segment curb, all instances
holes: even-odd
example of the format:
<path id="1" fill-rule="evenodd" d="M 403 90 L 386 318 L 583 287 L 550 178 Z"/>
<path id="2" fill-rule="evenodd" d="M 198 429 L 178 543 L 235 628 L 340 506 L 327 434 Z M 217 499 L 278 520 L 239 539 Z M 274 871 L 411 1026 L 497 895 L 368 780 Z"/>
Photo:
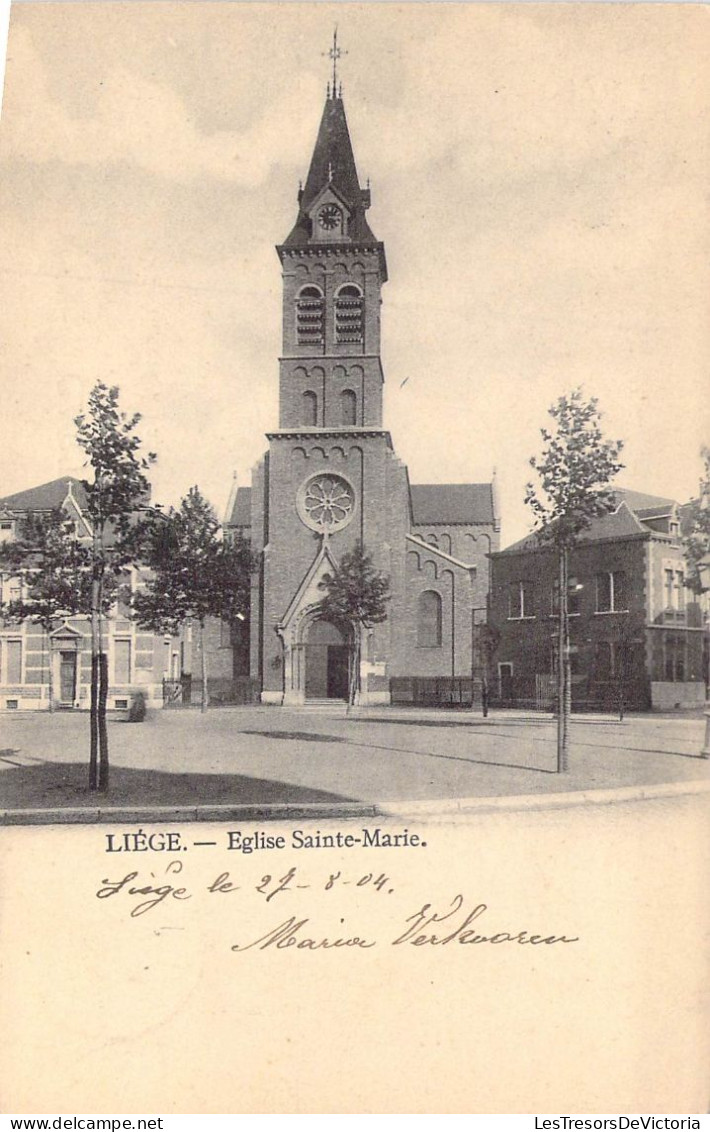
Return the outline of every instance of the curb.
<path id="1" fill-rule="evenodd" d="M 406 816 L 449 817 L 461 814 L 503 811 L 557 809 L 589 805 L 625 804 L 659 799 L 701 795 L 710 792 L 710 780 L 696 780 L 662 784 L 574 791 L 559 793 L 499 797 L 456 799 L 437 802 L 386 803 L 377 807 L 380 814 L 402 818 Z"/>
<path id="2" fill-rule="evenodd" d="M 70 807 L 59 809 L 20 809 L 0 811 L 0 825 L 30 825 L 132 823 L 220 822 L 242 820 L 281 821 L 298 819 L 307 820 L 325 819 L 329 820 L 382 817 L 422 819 L 448 819 L 475 813 L 555 810 L 579 806 L 621 804 L 710 794 L 710 779 L 662 784 L 503 797 L 486 797 L 410 802 L 406 801 L 374 804 L 345 803 L 335 806 L 320 803 L 219 805 L 160 807 Z"/>

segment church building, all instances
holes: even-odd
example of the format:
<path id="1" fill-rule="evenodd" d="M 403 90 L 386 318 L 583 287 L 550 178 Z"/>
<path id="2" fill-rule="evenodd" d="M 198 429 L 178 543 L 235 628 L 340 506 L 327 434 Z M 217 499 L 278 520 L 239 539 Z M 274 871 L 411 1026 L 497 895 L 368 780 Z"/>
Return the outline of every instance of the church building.
<path id="1" fill-rule="evenodd" d="M 486 620 L 489 554 L 499 549 L 499 523 L 494 484 L 412 484 L 383 421 L 384 374 L 380 354 L 381 293 L 388 276 L 385 249 L 368 224 L 371 190 L 360 185 L 342 98 L 334 83 L 329 89 L 305 185 L 299 189 L 295 225 L 277 249 L 283 277 L 283 325 L 278 427 L 267 434 L 268 450 L 253 470 L 251 487 L 234 490 L 224 527 L 247 536 L 261 564 L 253 585 L 249 628 L 235 670 L 247 675 L 263 703 L 286 705 L 347 697 L 347 654 L 339 629 L 317 617 L 316 606 L 324 595 L 318 584 L 359 540 L 377 568 L 389 576 L 392 595 L 386 621 L 369 629 L 362 644 L 360 703 L 411 702 L 416 683 L 440 689 L 433 697 L 449 703 L 456 684 L 473 679 L 475 625 Z"/>

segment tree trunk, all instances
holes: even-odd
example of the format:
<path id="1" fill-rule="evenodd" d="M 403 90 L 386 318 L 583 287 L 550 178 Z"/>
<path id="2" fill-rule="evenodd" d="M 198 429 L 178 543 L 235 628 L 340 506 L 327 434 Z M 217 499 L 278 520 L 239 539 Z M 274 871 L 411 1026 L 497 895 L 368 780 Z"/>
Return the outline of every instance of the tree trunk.
<path id="1" fill-rule="evenodd" d="M 209 699 L 207 683 L 207 663 L 205 643 L 204 622 L 200 621 L 200 628 L 201 663 L 202 681 L 201 706 L 202 713 L 206 712 L 209 704 Z"/>
<path id="2" fill-rule="evenodd" d="M 99 736 L 99 776 L 98 789 L 102 792 L 107 792 L 109 784 L 109 760 L 107 722 L 108 672 L 108 658 L 102 650 L 99 656 L 99 690 L 98 701 L 99 707 L 98 714 Z"/>
<path id="3" fill-rule="evenodd" d="M 108 659 L 104 651 L 103 636 L 103 602 L 104 598 L 103 583 L 104 572 L 103 555 L 101 553 L 98 595 L 98 626 L 99 648 L 98 683 L 98 709 L 97 713 L 98 729 L 98 744 L 99 748 L 98 759 L 98 791 L 103 792 L 108 791 L 109 779 L 109 761 L 107 721 L 108 675 Z M 100 543 L 102 538 L 101 530 L 99 534 Z"/>
<path id="4" fill-rule="evenodd" d="M 54 709 L 53 698 L 53 684 L 52 659 L 51 624 L 50 628 L 46 629 L 47 637 L 48 676 L 48 686 L 49 708 L 49 712 L 52 713 Z"/>
<path id="5" fill-rule="evenodd" d="M 99 724 L 99 658 L 101 649 L 100 638 L 99 601 L 100 587 L 99 583 L 98 540 L 95 532 L 93 538 L 93 553 L 91 599 L 91 679 L 90 702 L 90 751 L 89 774 L 89 788 L 92 792 L 98 789 L 98 746 Z"/>
<path id="6" fill-rule="evenodd" d="M 349 652 L 350 656 L 350 663 L 348 701 L 347 711 L 350 712 L 356 701 L 357 693 L 359 689 L 360 651 L 360 640 L 359 633 L 356 626 L 353 626 L 351 632 L 351 639 Z"/>

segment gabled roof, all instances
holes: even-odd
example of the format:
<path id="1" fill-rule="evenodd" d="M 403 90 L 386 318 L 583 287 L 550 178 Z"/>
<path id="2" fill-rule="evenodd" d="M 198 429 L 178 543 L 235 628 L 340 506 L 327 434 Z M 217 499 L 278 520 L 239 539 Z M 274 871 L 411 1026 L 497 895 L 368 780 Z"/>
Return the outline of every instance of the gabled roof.
<path id="1" fill-rule="evenodd" d="M 13 511 L 48 511 L 61 506 L 65 501 L 69 492 L 70 488 L 79 507 L 84 510 L 87 504 L 86 495 L 81 481 L 73 477 L 63 477 L 38 486 L 0 499 L 0 506 Z"/>
<path id="2" fill-rule="evenodd" d="M 236 492 L 231 513 L 227 515 L 225 522 L 225 526 L 251 527 L 251 487 L 239 487 Z"/>
<path id="3" fill-rule="evenodd" d="M 327 97 L 305 185 L 299 196 L 299 211 L 296 224 L 282 246 L 286 248 L 303 246 L 308 243 L 311 235 L 308 214 L 320 193 L 330 184 L 334 190 L 347 206 L 351 214 L 347 235 L 354 243 L 370 245 L 382 249 L 368 225 L 364 211 L 369 201 L 369 193 L 361 189 L 358 176 L 342 98 Z"/>
<path id="4" fill-rule="evenodd" d="M 657 516 L 669 514 L 675 504 L 674 500 L 628 489 L 616 488 L 613 493 L 617 503 L 625 502 L 631 510 L 638 514 L 648 516 L 652 515 Z"/>
<path id="5" fill-rule="evenodd" d="M 435 525 L 493 523 L 495 519 L 492 486 L 489 482 L 481 484 L 422 484 L 410 486 L 413 522 L 414 526 Z"/>
<path id="6" fill-rule="evenodd" d="M 622 501 L 615 511 L 592 521 L 590 527 L 580 533 L 578 541 L 583 542 L 620 538 L 647 536 L 651 533 L 647 527 L 643 526 L 626 502 Z M 526 551 L 535 551 L 551 544 L 543 542 L 537 532 L 533 532 L 498 553 L 502 555 L 514 554 Z"/>

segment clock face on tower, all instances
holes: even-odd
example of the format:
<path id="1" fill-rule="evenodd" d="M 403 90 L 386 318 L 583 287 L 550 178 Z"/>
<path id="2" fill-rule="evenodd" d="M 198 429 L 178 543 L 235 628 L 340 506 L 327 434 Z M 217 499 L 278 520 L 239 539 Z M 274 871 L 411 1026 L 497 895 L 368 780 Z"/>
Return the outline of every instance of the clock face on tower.
<path id="1" fill-rule="evenodd" d="M 320 209 L 317 216 L 318 223 L 321 229 L 325 231 L 332 232 L 341 227 L 342 214 L 339 208 L 333 204 L 327 204 Z"/>

